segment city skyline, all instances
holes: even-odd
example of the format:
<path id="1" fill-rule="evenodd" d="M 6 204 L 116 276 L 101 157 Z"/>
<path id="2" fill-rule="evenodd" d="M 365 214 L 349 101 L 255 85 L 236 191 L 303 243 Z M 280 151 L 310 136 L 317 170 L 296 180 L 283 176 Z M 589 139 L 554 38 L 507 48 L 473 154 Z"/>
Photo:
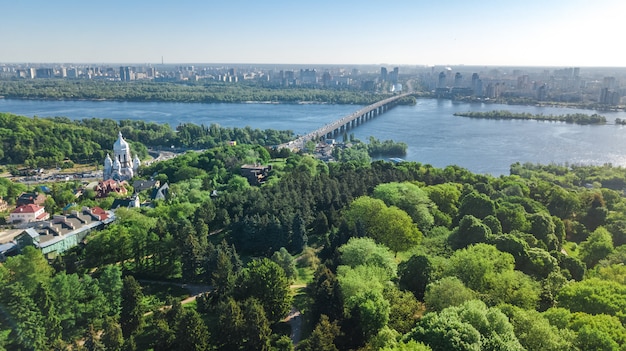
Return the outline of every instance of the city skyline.
<path id="1" fill-rule="evenodd" d="M 32 63 L 73 62 L 158 64 L 163 59 L 167 63 L 297 64 L 338 64 L 543 66 L 624 67 L 626 56 L 619 44 L 620 16 L 626 8 L 619 0 L 576 1 L 485 1 L 475 4 L 454 0 L 432 3 L 402 0 L 387 4 L 367 2 L 348 3 L 323 0 L 311 4 L 278 0 L 259 2 L 244 0 L 216 3 L 185 0 L 174 4 L 163 1 L 109 1 L 106 5 L 69 0 L 61 3 L 33 0 L 2 5 L 3 11 L 9 15 L 0 24 L 0 31 L 6 34 L 0 37 L 0 63 L 28 62 Z"/>

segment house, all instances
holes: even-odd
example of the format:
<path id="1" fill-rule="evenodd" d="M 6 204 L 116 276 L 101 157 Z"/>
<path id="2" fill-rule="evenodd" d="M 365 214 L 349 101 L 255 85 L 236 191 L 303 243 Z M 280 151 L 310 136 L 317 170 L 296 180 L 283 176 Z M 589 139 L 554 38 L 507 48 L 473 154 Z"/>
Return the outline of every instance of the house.
<path id="1" fill-rule="evenodd" d="M 50 215 L 46 212 L 44 207 L 34 204 L 29 204 L 27 205 L 23 205 L 18 207 L 10 213 L 9 218 L 9 223 L 27 223 L 41 221 L 48 219 Z"/>
<path id="2" fill-rule="evenodd" d="M 121 207 L 124 208 L 139 208 L 140 206 L 140 202 L 139 198 L 136 194 L 135 196 L 129 198 L 123 199 L 115 199 L 111 205 L 111 209 L 116 209 Z"/>
<path id="3" fill-rule="evenodd" d="M 99 182 L 95 189 L 97 198 L 102 198 L 106 197 L 111 193 L 122 195 L 126 195 L 128 191 L 125 186 L 127 183 L 124 181 L 120 182 L 112 179 L 107 179 L 107 180 Z"/>
<path id="4" fill-rule="evenodd" d="M 43 205 L 45 201 L 46 197 L 44 194 L 30 193 L 23 193 L 17 198 L 16 203 L 16 207 L 20 207 L 20 206 L 32 204 L 39 205 Z"/>
<path id="5" fill-rule="evenodd" d="M 14 238 L 14 243 L 19 251 L 27 246 L 34 246 L 42 251 L 47 258 L 51 259 L 60 254 L 81 243 L 84 239 L 91 231 L 102 229 L 116 219 L 113 211 L 105 211 L 98 207 L 90 208 L 84 207 L 79 211 L 72 211 L 72 213 L 67 215 L 55 215 L 51 220 L 42 222 L 38 225 L 24 230 Z"/>
<path id="6" fill-rule="evenodd" d="M 259 165 L 255 165 L 243 164 L 240 169 L 240 174 L 248 179 L 249 183 L 253 185 L 258 184 L 264 183 L 269 175 L 269 173 L 272 169 L 272 165 L 265 166 Z"/>
<path id="7" fill-rule="evenodd" d="M 166 183 L 162 186 L 154 189 L 151 195 L 151 199 L 154 200 L 166 200 L 168 195 L 169 195 L 169 187 L 168 183 Z"/>
<path id="8" fill-rule="evenodd" d="M 159 188 L 160 184 L 161 183 L 157 180 L 137 180 L 133 182 L 132 186 L 134 190 L 135 193 L 138 193 L 148 189 Z"/>

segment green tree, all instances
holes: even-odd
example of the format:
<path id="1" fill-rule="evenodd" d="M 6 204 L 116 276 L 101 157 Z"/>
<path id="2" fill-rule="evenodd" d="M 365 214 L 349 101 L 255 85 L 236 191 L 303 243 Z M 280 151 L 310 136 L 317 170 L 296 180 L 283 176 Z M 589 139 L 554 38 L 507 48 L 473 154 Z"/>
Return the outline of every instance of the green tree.
<path id="1" fill-rule="evenodd" d="M 443 350 L 524 350 L 514 333 L 514 329 L 506 316 L 498 308 L 488 308 L 482 301 L 473 300 L 456 307 L 449 307 L 441 311 L 426 314 L 412 331 L 406 335 L 408 339 L 423 341 L 435 351 Z"/>
<path id="2" fill-rule="evenodd" d="M 121 305 L 121 293 L 123 285 L 121 269 L 116 265 L 108 265 L 102 269 L 102 272 L 98 278 L 98 284 L 106 299 L 106 305 L 109 312 L 107 314 L 112 316 L 116 316 L 119 314 Z"/>
<path id="3" fill-rule="evenodd" d="M 330 322 L 326 315 L 321 315 L 320 320 L 309 337 L 300 344 L 299 348 L 304 351 L 340 351 L 335 345 L 334 342 L 337 337 L 341 335 L 340 327 L 338 325 L 337 321 Z"/>
<path id="4" fill-rule="evenodd" d="M 245 299 L 249 297 L 253 297 L 259 300 L 264 309 L 270 323 L 276 323 L 281 319 L 289 312 L 292 300 L 289 282 L 283 269 L 276 263 L 266 258 L 259 260 L 254 260 L 249 263 L 242 273 L 240 287 L 238 293 L 241 299 Z"/>
<path id="5" fill-rule="evenodd" d="M 389 320 L 390 307 L 389 303 L 384 297 L 381 292 L 374 290 L 368 290 L 357 294 L 349 298 L 346 304 L 349 309 L 350 316 L 352 320 L 357 321 L 359 329 L 363 332 L 363 339 L 367 340 L 378 333 L 387 323 Z"/>
<path id="6" fill-rule="evenodd" d="M 118 322 L 114 319 L 110 317 L 105 319 L 103 326 L 103 332 L 102 330 L 101 340 L 107 350 L 113 351 L 117 351 L 121 350 L 124 342 L 121 328 Z"/>
<path id="7" fill-rule="evenodd" d="M 612 236 L 604 227 L 598 227 L 585 241 L 580 244 L 580 249 L 579 258 L 589 267 L 595 266 L 600 260 L 605 258 L 614 250 Z"/>
<path id="8" fill-rule="evenodd" d="M 414 222 L 422 232 L 428 231 L 434 224 L 434 218 L 430 212 L 430 209 L 433 205 L 426 192 L 416 185 L 411 183 L 406 182 L 400 183 L 394 182 L 378 185 L 374 190 L 372 196 L 379 199 L 383 200 L 387 206 L 395 206 L 407 212 Z"/>
<path id="9" fill-rule="evenodd" d="M 541 314 L 534 310 L 523 309 L 509 305 L 505 305 L 500 307 L 503 313 L 507 315 L 514 329 L 515 334 L 523 347 L 529 351 L 559 351 L 573 348 L 573 342 L 565 331 L 565 329 L 560 330 L 556 327 L 551 325 L 547 319 Z"/>
<path id="10" fill-rule="evenodd" d="M 121 293 L 122 298 L 121 303 L 120 323 L 124 338 L 127 339 L 141 330 L 143 326 L 143 312 L 144 314 L 142 303 L 143 295 L 140 284 L 131 276 L 126 276 L 123 281 L 123 285 Z"/>
<path id="11" fill-rule="evenodd" d="M 450 246 L 454 249 L 458 249 L 466 247 L 472 244 L 485 243 L 491 235 L 491 229 L 480 221 L 479 219 L 471 215 L 465 215 L 461 220 L 458 228 L 453 231 L 449 238 Z"/>
<path id="12" fill-rule="evenodd" d="M 339 248 L 341 264 L 349 266 L 353 268 L 359 265 L 375 266 L 384 269 L 390 278 L 396 277 L 397 273 L 397 264 L 395 260 L 394 255 L 387 247 L 375 243 L 373 239 L 369 238 L 351 238 L 347 243 Z"/>
<path id="13" fill-rule="evenodd" d="M 477 298 L 477 293 L 465 286 L 462 281 L 455 277 L 444 277 L 444 278 L 429 284 L 426 289 L 424 296 L 424 301 L 426 306 L 429 311 L 441 311 L 448 307 L 461 305 L 467 301 L 473 300 Z"/>
<path id="14" fill-rule="evenodd" d="M 209 350 L 208 340 L 209 336 L 208 330 L 204 322 L 198 313 L 194 309 L 189 309 L 184 312 L 179 326 L 177 327 L 178 331 L 176 337 L 176 349 L 179 350 L 200 351 Z"/>
<path id="15" fill-rule="evenodd" d="M 400 279 L 399 280 L 399 284 L 401 288 L 411 291 L 417 299 L 422 300 L 427 286 L 430 282 L 432 278 L 434 268 L 432 263 L 428 256 L 424 255 L 413 255 L 406 261 L 400 263 L 398 267 Z"/>
<path id="16" fill-rule="evenodd" d="M 405 212 L 396 207 L 387 207 L 383 201 L 365 196 L 362 196 L 351 203 L 349 208 L 344 214 L 344 218 L 347 222 L 350 228 L 363 228 L 365 232 L 364 234 L 372 238 L 379 243 L 383 244 L 395 252 L 402 251 L 418 244 L 421 240 L 422 234 Z"/>
<path id="17" fill-rule="evenodd" d="M 461 219 L 466 215 L 471 215 L 479 219 L 483 219 L 488 216 L 496 214 L 494 202 L 486 195 L 481 193 L 475 192 L 471 192 L 462 198 L 460 204 L 457 218 Z"/>
<path id="18" fill-rule="evenodd" d="M 616 316 L 623 322 L 626 321 L 626 286 L 616 282 L 603 280 L 596 278 L 591 278 L 578 282 L 573 282 L 566 285 L 562 288 L 557 297 L 557 300 L 560 306 L 567 308 L 574 312 L 583 312 L 591 314 L 604 314 Z"/>
<path id="19" fill-rule="evenodd" d="M 270 349 L 270 343 L 271 329 L 263 307 L 258 300 L 254 298 L 250 298 L 243 302 L 243 313 L 246 323 L 243 331 L 244 337 L 244 350 L 255 351 L 266 351 Z"/>
<path id="20" fill-rule="evenodd" d="M 498 251 L 494 246 L 483 244 L 477 244 L 464 249 L 455 251 L 450 258 L 446 273 L 457 277 L 473 290 L 482 291 L 486 290 L 497 274 L 507 271 L 512 271 L 514 267 L 514 258 L 509 254 Z"/>
<path id="21" fill-rule="evenodd" d="M 296 280 L 298 276 L 298 272 L 296 267 L 296 263 L 294 257 L 282 246 L 279 251 L 274 252 L 271 258 L 271 260 L 278 264 L 284 270 L 286 275 L 288 279 L 292 282 Z"/>

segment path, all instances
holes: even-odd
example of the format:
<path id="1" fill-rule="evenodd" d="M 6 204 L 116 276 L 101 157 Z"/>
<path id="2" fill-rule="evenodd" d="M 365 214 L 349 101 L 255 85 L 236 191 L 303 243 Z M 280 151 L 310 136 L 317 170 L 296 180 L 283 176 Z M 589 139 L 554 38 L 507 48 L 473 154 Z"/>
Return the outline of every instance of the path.
<path id="1" fill-rule="evenodd" d="M 156 284 L 171 285 L 180 287 L 188 290 L 191 296 L 181 301 L 181 305 L 187 304 L 192 302 L 196 300 L 198 296 L 213 289 L 210 285 L 194 284 L 179 283 L 167 281 L 148 280 L 144 279 L 138 279 L 137 281 L 140 283 Z M 150 315 L 152 312 L 145 312 L 144 316 Z M 167 306 L 163 306 L 164 309 Z"/>
<path id="2" fill-rule="evenodd" d="M 291 329 L 291 333 L 290 337 L 295 348 L 301 339 L 302 331 L 302 316 L 300 311 L 294 306 L 292 306 L 291 310 L 288 315 L 284 320 L 286 322 L 290 325 Z M 290 285 L 290 289 L 294 290 L 296 289 L 305 288 L 307 284 L 294 284 Z"/>

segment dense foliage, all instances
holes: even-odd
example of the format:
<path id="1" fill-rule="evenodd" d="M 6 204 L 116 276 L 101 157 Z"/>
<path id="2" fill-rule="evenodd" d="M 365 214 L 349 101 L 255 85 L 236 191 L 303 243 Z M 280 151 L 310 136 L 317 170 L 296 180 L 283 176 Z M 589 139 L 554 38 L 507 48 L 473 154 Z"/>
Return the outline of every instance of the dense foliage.
<path id="1" fill-rule="evenodd" d="M 215 81 L 189 82 L 159 82 L 143 81 L 125 82 L 100 80 L 37 79 L 33 80 L 0 80 L 0 96 L 7 98 L 42 99 L 89 100 L 147 101 L 213 103 L 268 102 L 284 102 L 288 103 L 309 102 L 368 105 L 380 100 L 382 96 L 349 88 L 340 89 L 318 88 L 284 87 L 268 87 L 252 82 L 230 83 Z M 408 98 L 402 103 L 410 103 L 415 101 Z"/>
<path id="2" fill-rule="evenodd" d="M 0 164 L 9 164 L 48 168 L 60 166 L 67 160 L 77 163 L 90 163 L 95 162 L 99 164 L 103 161 L 107 151 L 117 138 L 117 131 L 121 131 L 124 137 L 131 144 L 132 150 L 143 158 L 147 157 L 147 147 L 155 148 L 168 148 L 172 146 L 180 148 L 210 148 L 226 142 L 235 141 L 239 143 L 266 145 L 276 145 L 290 140 L 294 134 L 290 131 L 261 130 L 249 128 L 225 128 L 213 123 L 209 126 L 189 124 L 178 125 L 174 131 L 169 125 L 163 125 L 134 120 L 123 120 L 118 122 L 108 119 L 86 119 L 74 121 L 64 117 L 46 118 L 31 118 L 4 113 L 0 113 Z"/>

